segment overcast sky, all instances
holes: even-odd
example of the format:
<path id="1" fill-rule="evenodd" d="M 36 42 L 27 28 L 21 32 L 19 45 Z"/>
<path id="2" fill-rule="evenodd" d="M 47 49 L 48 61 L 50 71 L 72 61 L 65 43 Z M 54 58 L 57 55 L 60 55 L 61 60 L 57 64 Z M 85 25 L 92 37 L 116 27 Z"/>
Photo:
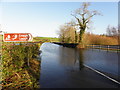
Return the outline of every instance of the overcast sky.
<path id="1" fill-rule="evenodd" d="M 59 26 L 67 22 L 72 21 L 70 20 L 75 18 L 71 16 L 71 12 L 75 10 L 81 6 L 82 2 L 16 2 L 12 1 L 14 2 L 1 2 L 0 5 L 0 16 L 2 16 L 0 20 L 0 22 L 2 25 L 2 30 L 11 33 L 30 33 L 34 36 L 54 37 L 57 37 L 57 30 L 59 30 Z M 93 23 L 92 24 L 93 27 L 91 31 L 92 32 L 96 34 L 104 34 L 106 33 L 106 29 L 108 25 L 115 26 L 119 25 L 118 24 L 118 2 L 91 2 L 90 10 L 96 10 L 100 11 L 103 15 L 104 16 L 95 16 L 92 20 Z"/>

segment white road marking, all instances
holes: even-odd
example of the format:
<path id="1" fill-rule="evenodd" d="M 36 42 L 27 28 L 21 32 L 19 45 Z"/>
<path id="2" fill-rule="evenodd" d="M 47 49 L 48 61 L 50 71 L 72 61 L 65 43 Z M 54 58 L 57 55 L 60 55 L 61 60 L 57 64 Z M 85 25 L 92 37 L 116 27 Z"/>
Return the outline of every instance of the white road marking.
<path id="1" fill-rule="evenodd" d="M 84 66 L 90 69 L 103 76 L 116 83 L 120 85 L 120 82 L 116 81 L 118 80 L 113 79 L 110 77 L 104 74 L 99 71 L 98 71 L 87 65 L 83 64 Z"/>

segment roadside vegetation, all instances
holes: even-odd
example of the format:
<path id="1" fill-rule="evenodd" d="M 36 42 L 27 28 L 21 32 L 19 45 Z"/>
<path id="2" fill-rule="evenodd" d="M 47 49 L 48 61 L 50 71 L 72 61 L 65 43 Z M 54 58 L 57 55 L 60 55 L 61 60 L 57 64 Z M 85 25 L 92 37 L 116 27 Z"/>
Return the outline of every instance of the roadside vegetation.
<path id="1" fill-rule="evenodd" d="M 0 75 L 3 77 L 0 80 L 1 82 L 2 80 L 2 89 L 5 90 L 31 90 L 40 88 L 39 80 L 40 76 L 40 65 L 41 63 L 39 55 L 41 52 L 39 49 L 42 43 L 47 42 L 58 42 L 58 38 L 44 37 L 33 37 L 33 41 L 31 42 L 3 42 L 2 39 L 2 34 L 1 37 L 1 41 L 2 45 L 1 49 L 2 49 L 1 61 L 0 66 L 1 64 L 0 70 L 1 68 L 2 73 L 0 73 Z"/>
<path id="2" fill-rule="evenodd" d="M 39 48 L 40 45 L 33 43 L 35 44 L 31 43 L 15 43 L 3 42 L 2 49 L 2 89 L 5 90 L 31 90 L 35 89 L 40 88 L 39 82 L 40 72 L 40 62 L 39 57 L 38 57 L 40 53 Z"/>

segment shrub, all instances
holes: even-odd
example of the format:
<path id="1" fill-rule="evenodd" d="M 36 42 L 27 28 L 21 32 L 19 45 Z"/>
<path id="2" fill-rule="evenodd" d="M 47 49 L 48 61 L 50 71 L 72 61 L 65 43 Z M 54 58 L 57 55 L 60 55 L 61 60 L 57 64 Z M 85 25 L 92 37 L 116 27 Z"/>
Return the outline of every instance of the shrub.
<path id="1" fill-rule="evenodd" d="M 20 89 L 18 88 L 22 89 L 26 88 L 27 89 L 32 89 L 38 86 L 35 86 L 36 83 L 38 83 L 37 80 L 38 78 L 39 76 L 39 74 L 40 60 L 39 62 L 36 58 L 39 54 L 39 46 L 37 44 L 27 43 L 20 43 L 16 45 L 13 43 L 14 44 L 9 43 L 9 44 L 4 43 L 3 45 L 2 54 L 3 52 L 2 59 L 2 81 L 3 89 L 13 89 L 11 88 Z M 36 67 L 35 69 L 34 66 L 30 63 L 32 63 L 37 66 Z M 35 70 L 33 71 L 31 70 L 32 67 Z M 35 77 L 33 76 L 36 75 L 38 76 L 38 77 Z M 34 75 L 33 74 L 30 73 L 32 72 L 34 72 Z M 38 63 L 33 63 L 36 62 Z"/>

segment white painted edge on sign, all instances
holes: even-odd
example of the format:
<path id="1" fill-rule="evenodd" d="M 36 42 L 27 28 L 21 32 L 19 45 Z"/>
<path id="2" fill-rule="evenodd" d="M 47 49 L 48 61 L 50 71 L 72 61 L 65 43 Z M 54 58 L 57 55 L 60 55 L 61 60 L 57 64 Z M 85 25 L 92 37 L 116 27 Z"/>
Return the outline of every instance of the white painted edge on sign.
<path id="1" fill-rule="evenodd" d="M 6 33 L 3 33 L 3 41 L 6 42 L 4 38 L 4 34 Z"/>
<path id="2" fill-rule="evenodd" d="M 84 66 L 92 70 L 101 75 L 114 82 L 120 85 L 120 82 L 119 82 L 116 80 L 104 74 L 99 71 L 94 69 L 91 67 L 87 65 L 83 64 Z"/>
<path id="3" fill-rule="evenodd" d="M 33 39 L 32 34 L 29 33 L 28 36 L 29 34 L 29 38 L 30 37 L 28 41 L 32 41 Z"/>

